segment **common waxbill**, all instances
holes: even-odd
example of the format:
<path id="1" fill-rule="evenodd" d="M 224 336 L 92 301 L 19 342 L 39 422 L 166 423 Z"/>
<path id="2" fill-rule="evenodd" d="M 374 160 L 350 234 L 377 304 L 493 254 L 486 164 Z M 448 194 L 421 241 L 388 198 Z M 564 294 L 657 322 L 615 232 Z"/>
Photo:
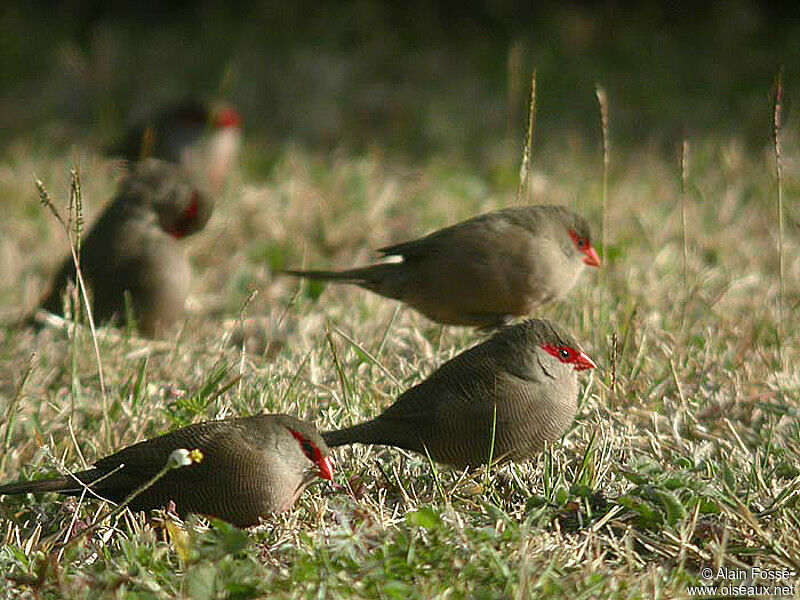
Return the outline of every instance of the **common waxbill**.
<path id="1" fill-rule="evenodd" d="M 188 166 L 205 177 L 215 189 L 221 184 L 237 157 L 241 140 L 241 117 L 235 109 L 227 105 L 211 106 L 192 100 L 186 100 L 168 107 L 161 112 L 131 127 L 120 143 L 110 148 L 108 153 L 123 158 L 132 163 L 152 157 Z"/>
<path id="2" fill-rule="evenodd" d="M 462 468 L 487 464 L 491 453 L 493 462 L 509 460 L 520 461 L 532 457 L 543 449 L 545 442 L 552 442 L 561 436 L 572 421 L 576 411 L 578 388 L 576 371 L 594 368 L 595 364 L 582 350 L 572 335 L 548 320 L 532 319 L 503 329 L 490 338 L 446 362 L 425 380 L 406 391 L 377 418 L 351 427 L 321 434 L 329 447 L 358 443 L 391 445 L 425 454 L 426 449 L 432 460 Z"/>
<path id="3" fill-rule="evenodd" d="M 565 296 L 576 282 L 585 265 L 598 267 L 601 261 L 591 244 L 588 225 L 580 216 L 561 206 L 527 206 L 490 212 L 439 230 L 419 239 L 378 249 L 384 257 L 401 257 L 403 261 L 382 263 L 341 271 L 314 271 L 286 270 L 287 274 L 313 279 L 339 281 L 358 285 L 386 297 L 402 301 L 431 319 L 444 324 L 491 327 L 506 324 L 511 317 L 528 315 L 536 306 Z"/>
<path id="4" fill-rule="evenodd" d="M 150 159 L 136 165 L 135 170 L 120 183 L 118 193 L 94 224 L 81 245 L 80 261 L 83 277 L 91 289 L 93 313 L 96 322 L 124 321 L 128 303 L 143 334 L 154 337 L 182 317 L 191 277 L 190 266 L 177 241 L 202 229 L 210 217 L 213 204 L 208 194 L 200 190 L 181 167 L 155 159 Z M 75 280 L 74 262 L 71 255 L 66 258 L 57 272 L 50 291 L 39 304 L 42 309 L 58 314 L 62 312 L 64 290 L 69 280 Z M 30 317 L 26 323 L 35 323 Z"/>
<path id="5" fill-rule="evenodd" d="M 180 449 L 199 450 L 203 456 L 198 463 L 170 470 L 150 487 L 134 498 L 129 506 L 132 511 L 143 511 L 164 506 L 172 500 L 180 516 L 195 513 L 222 519 L 240 527 L 257 525 L 260 518 L 272 513 L 288 510 L 314 475 L 331 481 L 332 471 L 328 448 L 312 424 L 287 415 L 274 414 L 205 422 L 191 425 L 152 439 L 135 444 L 97 461 L 92 468 L 68 476 L 0 485 L 0 495 L 51 492 L 74 496 L 96 496 L 118 503 L 149 481 L 166 465 L 173 451 Z"/>

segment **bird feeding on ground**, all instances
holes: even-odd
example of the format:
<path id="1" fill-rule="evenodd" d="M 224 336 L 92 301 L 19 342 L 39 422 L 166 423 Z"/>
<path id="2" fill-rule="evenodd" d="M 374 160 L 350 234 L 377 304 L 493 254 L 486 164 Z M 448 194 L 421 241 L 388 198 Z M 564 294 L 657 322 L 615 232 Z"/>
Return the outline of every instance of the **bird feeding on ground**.
<path id="1" fill-rule="evenodd" d="M 529 315 L 538 306 L 564 297 L 576 283 L 585 265 L 599 267 L 600 259 L 591 243 L 589 228 L 585 220 L 570 210 L 560 206 L 527 206 L 490 212 L 439 230 L 421 238 L 378 249 L 384 257 L 401 257 L 401 261 L 382 263 L 340 271 L 287 270 L 282 273 L 306 278 L 355 284 L 386 297 L 404 302 L 432 320 L 445 324 L 485 327 L 501 326 L 514 317 Z"/>
<path id="2" fill-rule="evenodd" d="M 543 450 L 545 443 L 557 440 L 572 422 L 577 409 L 578 384 L 576 373 L 596 366 L 581 348 L 573 336 L 549 320 L 532 319 L 503 329 L 487 340 L 465 351 L 443 364 L 426 379 L 406 391 L 376 418 L 354 426 L 321 434 L 330 448 L 355 443 L 390 445 L 428 455 L 434 461 L 462 468 L 497 462 L 527 460 Z"/>
<path id="3" fill-rule="evenodd" d="M 130 309 L 141 332 L 150 337 L 157 337 L 167 328 L 182 318 L 191 280 L 190 264 L 177 241 L 201 230 L 210 218 L 213 205 L 211 197 L 197 186 L 189 174 L 180 167 L 154 158 L 141 163 L 120 183 L 118 192 L 91 228 L 80 247 L 80 267 L 84 280 L 91 291 L 93 315 L 96 322 L 123 322 Z M 76 282 L 75 262 L 70 254 L 62 263 L 53 280 L 50 290 L 40 303 L 40 308 L 56 314 L 62 314 L 64 293 L 70 281 Z M 37 324 L 32 314 L 24 323 Z"/>
<path id="4" fill-rule="evenodd" d="M 73 496 L 99 497 L 119 503 L 151 480 L 162 470 L 177 449 L 199 450 L 199 462 L 168 470 L 162 477 L 131 500 L 129 508 L 134 511 L 144 511 L 165 506 L 172 501 L 178 514 L 184 517 L 192 513 L 218 518 L 240 527 L 257 525 L 260 519 L 274 513 L 288 510 L 308 483 L 316 477 L 333 480 L 328 448 L 314 425 L 287 415 L 275 414 L 237 418 L 193 424 L 158 437 L 132 445 L 97 461 L 90 469 L 55 478 L 13 483 L 0 486 L 0 495 L 52 492 Z"/>

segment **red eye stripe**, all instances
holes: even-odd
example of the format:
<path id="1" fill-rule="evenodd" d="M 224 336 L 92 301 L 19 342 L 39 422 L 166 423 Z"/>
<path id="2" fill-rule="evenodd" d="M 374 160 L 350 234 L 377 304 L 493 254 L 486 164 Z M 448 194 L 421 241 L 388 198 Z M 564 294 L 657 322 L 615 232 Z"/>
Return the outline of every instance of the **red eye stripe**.
<path id="1" fill-rule="evenodd" d="M 579 351 L 567 346 L 558 346 L 550 344 L 544 344 L 540 346 L 550 354 L 562 362 L 562 363 L 574 365 L 574 370 L 583 370 L 596 368 L 596 364 L 583 352 Z"/>
<path id="2" fill-rule="evenodd" d="M 290 433 L 297 439 L 306 457 L 318 466 L 319 470 L 318 475 L 324 479 L 333 480 L 333 469 L 329 457 L 323 456 L 318 447 L 301 434 L 294 430 L 289 429 Z"/>

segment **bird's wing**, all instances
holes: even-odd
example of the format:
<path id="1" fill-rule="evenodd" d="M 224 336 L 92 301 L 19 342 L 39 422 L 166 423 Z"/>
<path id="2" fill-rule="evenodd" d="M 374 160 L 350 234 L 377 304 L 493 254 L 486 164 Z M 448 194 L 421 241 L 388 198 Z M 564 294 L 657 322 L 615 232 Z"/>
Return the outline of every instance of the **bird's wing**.
<path id="1" fill-rule="evenodd" d="M 420 238 L 380 248 L 377 251 L 384 256 L 401 256 L 407 259 L 423 257 L 437 248 L 446 247 L 446 242 L 462 237 L 469 238 L 472 231 L 482 229 L 481 225 L 484 220 L 481 216 L 476 218 L 440 229 Z"/>
<path id="2" fill-rule="evenodd" d="M 99 460 L 95 463 L 94 468 L 105 473 L 118 469 L 120 465 L 124 465 L 120 472 L 132 477 L 148 479 L 153 476 L 164 467 L 171 453 L 175 450 L 183 448 L 190 451 L 196 449 L 204 450 L 216 443 L 219 438 L 227 434 L 231 428 L 231 424 L 224 421 L 212 421 L 192 425 L 130 446 Z"/>
<path id="3" fill-rule="evenodd" d="M 420 238 L 405 242 L 380 248 L 377 251 L 384 256 L 398 255 L 408 259 L 421 258 L 431 253 L 449 251 L 461 254 L 465 252 L 496 252 L 499 243 L 508 244 L 509 238 L 520 233 L 530 234 L 532 230 L 528 219 L 521 218 L 513 208 L 486 214 L 440 229 Z"/>
<path id="4" fill-rule="evenodd" d="M 526 361 L 536 360 L 536 355 L 523 348 L 519 348 L 500 339 L 493 338 L 466 351 L 442 365 L 424 381 L 403 393 L 380 417 L 389 419 L 410 418 L 418 414 L 430 414 L 432 410 L 440 411 L 445 404 L 457 411 L 462 409 L 484 411 L 489 415 L 493 410 L 493 399 L 507 395 L 509 386 L 514 387 L 538 382 L 538 371 L 529 367 Z"/>
<path id="5" fill-rule="evenodd" d="M 405 391 L 398 399 L 381 414 L 380 418 L 390 420 L 412 420 L 430 418 L 433 414 L 437 414 L 445 407 L 453 407 L 453 410 L 475 410 L 491 393 L 493 382 L 491 356 L 485 361 L 476 360 L 472 365 L 465 366 L 463 361 L 452 361 L 444 365 L 427 379 Z"/>

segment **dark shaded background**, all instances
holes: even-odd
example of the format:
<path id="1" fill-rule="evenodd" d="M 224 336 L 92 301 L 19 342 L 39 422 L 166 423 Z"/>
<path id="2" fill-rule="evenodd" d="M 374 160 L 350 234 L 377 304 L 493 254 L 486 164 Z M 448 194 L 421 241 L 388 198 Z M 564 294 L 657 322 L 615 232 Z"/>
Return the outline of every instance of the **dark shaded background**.
<path id="1" fill-rule="evenodd" d="M 0 8 L 0 138 L 6 146 L 22 143 L 52 146 L 109 141 L 126 122 L 188 95 L 229 99 L 242 110 L 250 143 L 266 149 L 293 141 L 321 151 L 374 149 L 419 160 L 438 153 L 480 161 L 495 145 L 523 140 L 530 69 L 538 69 L 537 146 L 595 146 L 599 133 L 594 85 L 601 83 L 609 94 L 614 141 L 635 147 L 643 143 L 672 148 L 685 130 L 691 135 L 735 136 L 756 147 L 770 143 L 770 95 L 777 71 L 784 67 L 789 101 L 797 95 L 796 74 L 800 59 L 800 3 L 725 1 L 705 5 L 616 2 L 569 2 L 554 6 L 499 1 L 484 3 L 436 2 L 376 3 L 356 0 L 348 2 L 224 2 L 119 4 L 76 0 L 54 7 L 46 2 L 7 4 Z"/>

